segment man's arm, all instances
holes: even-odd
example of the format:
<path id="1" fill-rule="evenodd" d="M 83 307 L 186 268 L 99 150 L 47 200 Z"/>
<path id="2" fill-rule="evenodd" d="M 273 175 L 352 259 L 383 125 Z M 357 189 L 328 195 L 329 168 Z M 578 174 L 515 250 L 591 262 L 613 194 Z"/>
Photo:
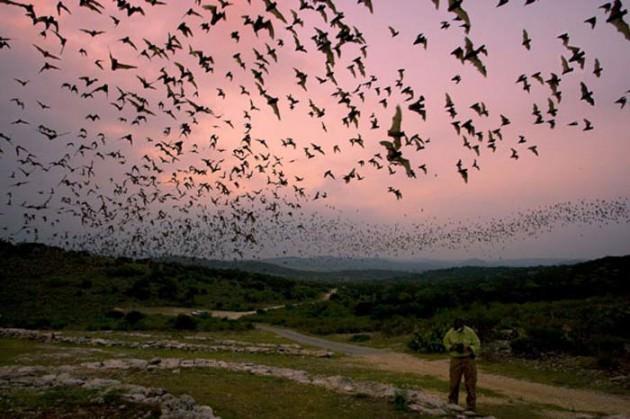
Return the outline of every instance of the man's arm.
<path id="1" fill-rule="evenodd" d="M 451 337 L 451 330 L 449 330 L 445 335 L 443 339 L 443 344 L 446 350 L 446 351 L 450 352 L 452 349 L 452 345 L 453 345 Z"/>
<path id="2" fill-rule="evenodd" d="M 479 354 L 480 350 L 480 340 L 474 330 L 470 329 L 469 328 L 470 339 L 472 342 L 470 346 L 470 349 L 476 357 Z"/>

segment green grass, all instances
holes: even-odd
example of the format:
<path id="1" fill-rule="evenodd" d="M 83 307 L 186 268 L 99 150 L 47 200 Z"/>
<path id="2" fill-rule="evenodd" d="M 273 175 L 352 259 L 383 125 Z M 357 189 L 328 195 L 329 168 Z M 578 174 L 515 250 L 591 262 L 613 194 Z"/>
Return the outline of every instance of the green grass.
<path id="1" fill-rule="evenodd" d="M 251 362 L 265 365 L 303 370 L 315 375 L 342 375 L 357 380 L 381 382 L 390 384 L 409 389 L 418 389 L 443 394 L 448 390 L 448 382 L 435 377 L 426 375 L 395 373 L 377 369 L 372 369 L 354 363 L 351 358 L 338 356 L 331 358 L 321 358 L 290 356 L 278 354 L 266 354 L 223 352 L 193 352 L 177 350 L 145 349 L 136 349 L 115 347 L 111 348 L 103 347 L 101 351 L 90 354 L 89 358 L 81 359 L 81 362 L 106 360 L 116 357 L 123 357 L 144 359 L 173 357 L 183 359 L 212 359 L 233 362 Z M 34 362 L 40 365 L 63 365 L 69 363 L 68 359 L 60 358 L 47 358 Z M 501 397 L 498 393 L 480 387 L 479 394 L 491 397 Z M 79 348 L 81 346 L 64 345 L 66 351 Z"/>
<path id="2" fill-rule="evenodd" d="M 175 393 L 187 393 L 204 403 L 218 409 L 223 417 L 282 417 L 311 417 L 315 418 L 342 417 L 404 417 L 386 402 L 339 395 L 314 386 L 300 385 L 290 381 L 269 377 L 259 377 L 217 369 L 190 370 L 182 369 L 179 375 L 169 371 L 147 372 L 134 371 L 118 372 L 93 372 L 89 374 L 106 375 L 144 385 L 161 386 Z M 21 365 L 58 365 L 123 357 L 131 357 L 147 359 L 154 357 L 175 357 L 183 359 L 204 358 L 238 362 L 253 362 L 266 365 L 304 370 L 315 375 L 341 375 L 357 380 L 387 383 L 405 389 L 419 389 L 443 395 L 448 387 L 446 382 L 435 377 L 391 372 L 367 368 L 352 362 L 351 358 L 342 357 L 326 358 L 295 357 L 273 354 L 253 354 L 224 352 L 208 353 L 167 350 L 146 350 L 122 348 L 99 348 L 100 350 L 79 358 L 34 357 Z M 481 413 L 498 417 L 521 418 L 532 418 L 541 417 L 543 408 L 550 410 L 555 408 L 521 403 L 511 403 L 498 393 L 480 387 L 478 395 L 493 398 L 493 403 L 480 405 Z M 45 351 L 49 355 L 53 350 L 62 353 L 83 348 L 77 345 L 45 345 L 30 341 L 2 339 L 0 343 L 0 365 L 11 365 L 22 355 L 36 355 Z M 315 409 L 312 413 L 304 412 L 302 406 L 310 406 Z M 339 406 L 351 406 L 346 410 Z"/>
<path id="3" fill-rule="evenodd" d="M 277 354 L 257 354 L 249 353 L 217 352 L 207 353 L 176 350 L 138 349 L 114 347 L 102 347 L 96 352 L 91 353 L 78 362 L 97 361 L 120 357 L 147 359 L 155 357 L 174 357 L 184 359 L 204 358 L 235 362 L 252 362 L 265 365 L 303 370 L 316 375 L 343 375 L 358 380 L 383 382 L 406 388 L 421 389 L 443 393 L 447 390 L 448 386 L 446 382 L 435 377 L 412 374 L 393 373 L 375 369 L 370 369 L 347 361 L 351 359 L 341 357 L 325 358 L 319 358 L 292 356 Z M 22 354 L 30 354 L 44 349 L 33 349 L 34 342 L 13 340 L 0 340 L 0 345 L 7 341 L 7 347 L 13 347 L 13 357 L 7 360 L 7 364 L 14 362 L 16 357 Z M 76 362 L 78 359 L 58 358 L 50 356 L 31 359 L 27 364 L 54 366 Z M 79 345 L 64 345 L 54 345 L 55 350 L 61 353 L 83 348 Z M 480 394 L 491 396 L 497 396 L 497 394 L 488 390 L 480 389 Z"/>
<path id="4" fill-rule="evenodd" d="M 362 366 L 358 366 L 342 357 L 324 358 L 301 357 L 276 354 L 264 354 L 221 352 L 211 353 L 165 350 L 140 350 L 111 348 L 112 353 L 121 352 L 131 357 L 147 359 L 154 357 L 175 357 L 185 359 L 206 358 L 234 362 L 250 362 L 272 366 L 303 370 L 315 375 L 343 375 L 357 380 L 378 381 L 410 388 L 432 390 L 444 393 L 448 387 L 446 382 L 430 376 L 421 376 L 414 374 L 400 374 L 366 368 Z"/>
<path id="5" fill-rule="evenodd" d="M 109 417 L 128 418 L 144 417 L 148 419 L 160 417 L 159 408 L 151 406 L 123 401 L 117 393 L 111 392 L 103 396 L 96 391 L 73 387 L 58 387 L 44 390 L 22 389 L 11 389 L 0 394 L 0 419 L 9 419 L 33 417 L 58 418 L 64 417 L 79 418 Z"/>
<path id="6" fill-rule="evenodd" d="M 20 406 L 24 408 L 37 409 L 59 404 L 74 405 L 86 404 L 98 394 L 95 391 L 72 387 L 58 387 L 39 392 L 31 389 L 16 389 L 11 391 L 7 396 L 3 397 L 1 410 L 5 410 L 13 405 L 15 407 Z"/>
<path id="7" fill-rule="evenodd" d="M 13 365 L 28 366 L 32 365 L 43 366 L 56 366 L 103 360 L 112 358 L 114 356 L 122 355 L 123 353 L 116 354 L 103 348 L 64 344 L 49 344 L 26 340 L 8 339 L 3 339 L 0 339 L 0 366 L 9 366 Z"/>
<path id="8" fill-rule="evenodd" d="M 211 406 L 223 419 L 243 419 L 247 418 L 266 419 L 273 419 L 290 417 L 299 418 L 314 418 L 349 419 L 362 418 L 369 419 L 406 418 L 419 417 L 415 414 L 395 411 L 392 405 L 384 400 L 374 400 L 366 398 L 342 395 L 314 386 L 297 384 L 289 381 L 270 377 L 260 377 L 247 374 L 208 369 L 209 370 L 184 370 L 179 374 L 163 371 L 155 373 L 138 372 L 125 374 L 124 381 L 144 385 L 160 386 L 175 394 L 190 394 L 197 402 Z"/>
<path id="9" fill-rule="evenodd" d="M 11 365 L 16 364 L 17 360 L 20 356 L 37 354 L 42 352 L 40 345 L 31 341 L 12 339 L 0 339 L 0 366 Z"/>
<path id="10" fill-rule="evenodd" d="M 336 334 L 326 335 L 325 338 L 330 340 L 362 346 L 384 349 L 388 349 L 399 352 L 408 352 L 407 344 L 412 337 L 411 333 L 392 337 L 386 336 L 380 332 L 370 332 L 372 333 L 342 334 Z M 366 335 L 370 336 L 370 339 L 363 341 L 354 341 L 352 338 L 357 335 Z"/>
<path id="11" fill-rule="evenodd" d="M 217 369 L 195 370 L 182 370 L 178 375 L 165 370 L 155 373 L 140 372 L 122 373 L 124 380 L 143 385 L 153 384 L 161 386 L 174 393 L 186 393 L 191 395 L 197 400 L 210 405 L 224 418 L 263 418 L 282 417 L 327 418 L 388 418 L 392 417 L 403 418 L 412 416 L 396 410 L 394 405 L 383 400 L 374 400 L 356 396 L 343 396 L 315 386 L 297 384 L 290 381 L 272 377 L 260 377 Z M 334 371 L 319 371 L 351 377 L 355 379 L 391 383 L 406 389 L 423 389 L 446 394 L 447 384 L 432 377 L 347 368 L 338 368 Z M 542 417 L 542 406 L 508 402 L 497 404 L 501 396 L 492 392 L 481 390 L 480 395 L 495 398 L 493 403 L 480 406 L 480 413 L 501 418 L 535 418 Z"/>
<path id="12" fill-rule="evenodd" d="M 11 365 L 21 355 L 37 355 L 45 350 L 48 356 L 44 357 L 33 356 L 28 360 L 21 360 L 20 365 L 64 365 L 76 362 L 97 361 L 120 357 L 148 359 L 155 357 L 175 357 L 183 359 L 205 358 L 235 362 L 252 362 L 265 365 L 303 370 L 315 375 L 343 375 L 356 380 L 388 383 L 404 389 L 419 389 L 438 394 L 446 394 L 448 386 L 447 382 L 432 376 L 391 372 L 367 367 L 352 362 L 352 358 L 343 357 L 325 358 L 298 357 L 275 354 L 257 354 L 222 352 L 210 353 L 169 350 L 148 350 L 124 348 L 99 348 L 99 351 L 73 358 L 57 358 L 50 356 L 52 348 L 61 353 L 83 348 L 75 345 L 42 345 L 34 342 L 3 339 L 0 342 L 0 365 Z M 502 364 L 494 365 L 492 369 L 487 369 L 487 364 L 482 362 L 480 367 L 486 371 L 522 379 L 554 385 L 567 385 L 569 379 L 576 379 L 568 373 L 554 379 L 542 372 L 531 369 L 524 365 Z M 529 404 L 509 404 L 503 395 L 480 386 L 478 390 L 479 395 L 497 400 L 506 400 L 505 404 L 484 406 L 488 413 L 500 417 L 538 417 L 536 412 L 542 411 L 542 407 Z M 586 381 L 576 382 L 575 388 L 594 389 L 593 385 L 589 386 Z M 226 371 L 217 370 L 219 374 L 231 374 Z M 500 415 L 498 413 L 512 412 L 510 414 Z M 605 391 L 606 387 L 597 389 Z M 550 405 L 547 410 L 555 408 Z"/>

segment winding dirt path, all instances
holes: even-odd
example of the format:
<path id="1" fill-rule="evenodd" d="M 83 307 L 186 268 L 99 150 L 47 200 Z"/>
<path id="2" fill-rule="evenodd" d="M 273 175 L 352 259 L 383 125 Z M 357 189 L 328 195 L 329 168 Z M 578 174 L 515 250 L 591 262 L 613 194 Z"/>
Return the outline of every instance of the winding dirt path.
<path id="1" fill-rule="evenodd" d="M 578 412 L 597 412 L 609 414 L 619 414 L 630 415 L 630 397 L 609 394 L 591 390 L 573 389 L 545 384 L 531 382 L 495 374 L 491 374 L 479 371 L 479 386 L 499 393 L 511 399 L 526 402 L 552 405 Z M 302 334 L 293 330 L 258 324 L 257 328 L 268 331 L 301 344 L 314 346 L 352 356 L 354 361 L 373 368 L 402 373 L 413 373 L 432 376 L 443 380 L 448 381 L 448 360 L 423 360 L 408 354 L 400 353 L 331 341 Z"/>
<path id="2" fill-rule="evenodd" d="M 274 333 L 279 336 L 300 343 L 300 344 L 313 346 L 335 352 L 353 356 L 368 356 L 383 355 L 387 352 L 378 349 L 332 341 L 316 337 L 305 335 L 290 329 L 276 327 L 263 324 L 256 324 L 257 329 Z"/>

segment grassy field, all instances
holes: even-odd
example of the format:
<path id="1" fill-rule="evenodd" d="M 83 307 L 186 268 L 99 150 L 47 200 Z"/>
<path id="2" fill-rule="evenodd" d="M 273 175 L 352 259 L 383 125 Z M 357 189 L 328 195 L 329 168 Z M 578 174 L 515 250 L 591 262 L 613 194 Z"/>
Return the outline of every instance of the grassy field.
<path id="1" fill-rule="evenodd" d="M 13 390 L 9 391 L 0 398 L 0 419 L 13 419 L 25 417 L 40 418 L 71 418 L 88 419 L 96 417 L 121 417 L 130 418 L 142 416 L 147 419 L 159 418 L 159 413 L 157 409 L 146 411 L 147 407 L 127 401 L 123 401 L 115 394 L 109 394 L 103 402 L 94 402 L 98 392 L 72 387 L 62 387 L 41 391 L 36 391 L 25 389 Z"/>
<path id="2" fill-rule="evenodd" d="M 169 371 L 148 372 L 140 371 L 98 372 L 99 376 L 119 379 L 124 382 L 163 388 L 174 394 L 189 394 L 202 404 L 209 404 L 222 418 L 267 418 L 290 417 L 319 418 L 395 418 L 418 417 L 408 412 L 397 410 L 391 402 L 353 395 L 342 395 L 321 388 L 272 377 L 262 377 L 216 369 L 184 370 L 176 374 Z M 64 365 L 117 358 L 131 358 L 150 359 L 154 357 L 174 357 L 183 359 L 204 358 L 237 362 L 251 362 L 265 365 L 298 369 L 319 375 L 340 375 L 358 380 L 381 382 L 408 389 L 422 389 L 431 393 L 445 395 L 447 383 L 434 377 L 384 371 L 355 363 L 349 357 L 317 358 L 288 356 L 279 354 L 258 354 L 225 352 L 209 353 L 172 350 L 150 350 L 102 347 L 98 348 L 64 344 L 51 344 L 12 339 L 0 339 L 0 366 L 17 365 Z M 546 417 L 549 407 L 509 401 L 496 393 L 482 388 L 481 393 L 480 413 L 501 417 L 518 418 Z M 14 394 L 3 395 L 5 406 L 11 405 L 14 411 L 31 412 L 56 406 L 54 391 L 51 395 L 41 394 L 24 395 Z M 239 333 L 203 334 L 216 339 L 234 339 L 256 343 L 284 343 L 280 338 L 276 340 L 265 332 L 250 331 Z M 61 411 L 75 411 L 98 412 L 97 407 L 82 404 L 80 396 L 71 395 L 70 404 Z M 120 338 L 124 335 L 92 332 L 91 336 L 113 337 Z M 167 337 L 184 340 L 184 334 L 169 336 L 162 334 L 163 338 Z M 133 340 L 144 339 L 137 336 L 126 337 Z M 555 409 L 556 414 L 562 413 L 561 409 Z"/>
<path id="3" fill-rule="evenodd" d="M 394 410 L 386 401 L 340 395 L 317 387 L 302 385 L 272 377 L 259 377 L 241 373 L 228 373 L 218 370 L 205 370 L 201 371 L 183 371 L 177 375 L 167 372 L 150 373 L 140 372 L 125 375 L 124 379 L 129 382 L 144 385 L 158 385 L 175 394 L 189 394 L 198 401 L 211 406 L 225 419 L 255 418 L 272 419 L 283 417 L 318 418 L 345 418 L 350 419 L 359 417 L 372 418 L 410 418 L 418 415 Z"/>

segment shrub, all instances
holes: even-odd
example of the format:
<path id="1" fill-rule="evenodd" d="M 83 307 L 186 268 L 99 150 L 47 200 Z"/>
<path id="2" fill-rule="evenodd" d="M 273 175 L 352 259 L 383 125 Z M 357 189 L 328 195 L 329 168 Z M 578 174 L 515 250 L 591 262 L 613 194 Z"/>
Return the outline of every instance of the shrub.
<path id="1" fill-rule="evenodd" d="M 119 266 L 115 266 L 109 267 L 104 270 L 105 274 L 109 277 L 117 277 L 128 278 L 142 275 L 144 272 L 141 267 L 132 264 L 126 263 Z"/>
<path id="2" fill-rule="evenodd" d="M 443 337 L 449 328 L 450 327 L 444 324 L 432 324 L 425 328 L 415 332 L 413 338 L 408 342 L 408 346 L 412 351 L 424 353 L 442 353 L 446 351 L 442 343 Z"/>
<path id="3" fill-rule="evenodd" d="M 148 279 L 138 279 L 134 283 L 126 292 L 128 296 L 135 298 L 139 300 L 146 300 L 150 298 L 151 294 L 150 285 Z"/>
<path id="4" fill-rule="evenodd" d="M 371 336 L 366 334 L 354 334 L 350 339 L 351 342 L 363 342 L 367 341 L 371 339 Z"/>
<path id="5" fill-rule="evenodd" d="M 395 316 L 390 319 L 384 320 L 382 327 L 382 333 L 386 336 L 398 336 L 406 334 L 413 332 L 416 323 L 415 319 L 411 319 L 400 316 Z"/>
<path id="6" fill-rule="evenodd" d="M 177 330 L 195 330 L 197 327 L 197 320 L 190 316 L 184 314 L 180 314 L 174 319 L 173 327 Z"/>
<path id="7" fill-rule="evenodd" d="M 115 319 L 108 317 L 106 312 L 104 317 L 97 318 L 90 322 L 86 325 L 85 329 L 89 331 L 110 330 L 114 329 L 118 326 L 117 322 L 119 322 L 120 318 Z"/>
<path id="8" fill-rule="evenodd" d="M 65 287 L 70 286 L 70 281 L 66 279 L 57 277 L 52 277 L 46 281 L 46 285 L 52 288 L 61 288 Z"/>
<path id="9" fill-rule="evenodd" d="M 429 331 L 416 332 L 411 340 L 409 341 L 408 346 L 412 351 L 424 353 L 441 353 L 445 351 L 445 349 L 442 343 L 442 337 L 436 334 L 434 330 Z"/>
<path id="10" fill-rule="evenodd" d="M 160 299 L 168 300 L 176 297 L 178 293 L 178 287 L 176 282 L 172 278 L 168 278 L 163 280 L 162 284 L 159 286 L 157 294 Z"/>
<path id="11" fill-rule="evenodd" d="M 406 411 L 408 410 L 409 400 L 408 395 L 406 391 L 398 390 L 397 390 L 394 396 L 394 398 L 393 402 L 394 406 L 397 411 Z"/>
<path id="12" fill-rule="evenodd" d="M 625 339 L 613 336 L 603 335 L 596 335 L 591 337 L 585 346 L 589 353 L 601 355 L 602 354 L 609 354 L 620 355 L 624 353 L 625 349 L 624 349 L 627 342 Z"/>
<path id="13" fill-rule="evenodd" d="M 615 357 L 610 354 L 603 353 L 598 356 L 596 360 L 596 364 L 598 368 L 606 370 L 614 370 L 619 368 L 621 363 L 620 363 L 619 359 Z"/>
<path id="14" fill-rule="evenodd" d="M 107 318 L 116 319 L 120 319 L 124 317 L 125 317 L 125 312 L 120 309 L 115 309 L 112 309 L 106 312 L 105 315 Z"/>
<path id="15" fill-rule="evenodd" d="M 92 287 L 93 285 L 92 281 L 89 279 L 83 279 L 80 284 L 80 288 L 84 289 L 88 289 Z"/>
<path id="16" fill-rule="evenodd" d="M 138 311 L 134 310 L 133 310 L 131 311 L 130 311 L 124 316 L 125 322 L 132 325 L 136 324 L 140 321 L 145 318 L 144 314 Z"/>
<path id="17" fill-rule="evenodd" d="M 241 331 L 250 330 L 254 328 L 253 324 L 249 321 L 247 321 L 240 319 L 238 320 L 220 319 L 210 317 L 206 319 L 199 320 L 197 324 L 197 330 L 206 331 Z"/>
<path id="18" fill-rule="evenodd" d="M 28 329 L 51 329 L 52 325 L 49 319 L 40 317 L 32 320 L 27 320 L 25 321 L 25 325 L 20 327 L 24 327 Z"/>
<path id="19" fill-rule="evenodd" d="M 516 339 L 511 342 L 511 347 L 512 351 L 515 355 L 530 358 L 534 358 L 539 357 L 541 353 L 552 352 L 577 353 L 582 346 L 569 339 L 561 329 L 548 327 L 541 327 L 537 328 L 530 328 L 526 330 L 526 336 L 521 337 Z"/>
<path id="20" fill-rule="evenodd" d="M 514 355 L 526 358 L 536 358 L 540 357 L 540 352 L 532 339 L 528 337 L 523 336 L 515 339 L 510 342 L 510 346 L 511 350 Z"/>

